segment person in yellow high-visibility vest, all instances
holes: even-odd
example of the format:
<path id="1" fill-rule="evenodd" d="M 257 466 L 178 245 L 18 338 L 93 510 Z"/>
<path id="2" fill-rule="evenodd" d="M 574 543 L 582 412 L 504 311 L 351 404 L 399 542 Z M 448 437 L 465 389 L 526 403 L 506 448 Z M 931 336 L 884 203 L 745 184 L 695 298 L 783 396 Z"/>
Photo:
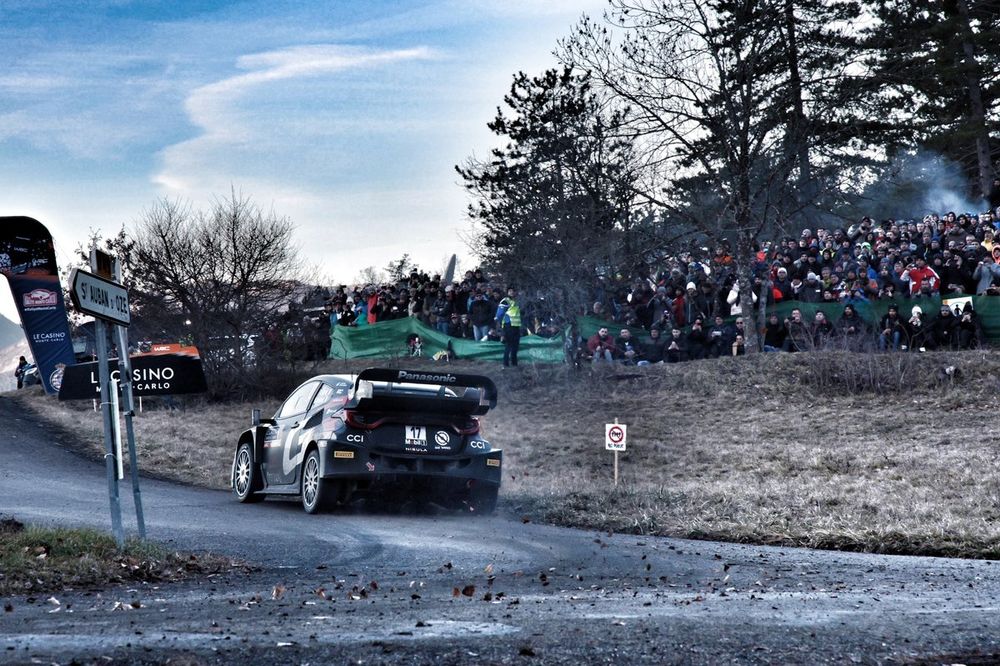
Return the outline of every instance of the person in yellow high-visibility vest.
<path id="1" fill-rule="evenodd" d="M 518 352 L 521 335 L 521 309 L 517 299 L 517 290 L 513 287 L 508 287 L 507 296 L 500 301 L 495 318 L 498 322 L 504 347 L 503 367 L 518 366 Z"/>

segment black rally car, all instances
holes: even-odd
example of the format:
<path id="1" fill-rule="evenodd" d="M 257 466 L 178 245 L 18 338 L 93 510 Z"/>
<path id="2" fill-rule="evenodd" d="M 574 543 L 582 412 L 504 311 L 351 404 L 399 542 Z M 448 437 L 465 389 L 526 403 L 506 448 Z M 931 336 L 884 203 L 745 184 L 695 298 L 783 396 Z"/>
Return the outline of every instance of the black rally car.
<path id="1" fill-rule="evenodd" d="M 232 468 L 231 485 L 239 502 L 258 502 L 268 495 L 300 495 L 304 509 L 310 513 L 348 502 L 356 494 L 379 492 L 381 498 L 397 494 L 404 499 L 426 499 L 449 507 L 490 514 L 495 508 L 501 479 L 502 453 L 481 435 L 479 418 L 496 405 L 498 391 L 492 381 L 484 376 L 393 369 L 368 369 L 357 375 L 321 375 L 308 380 L 292 392 L 271 419 L 262 419 L 255 409 L 252 427 L 239 436 Z"/>

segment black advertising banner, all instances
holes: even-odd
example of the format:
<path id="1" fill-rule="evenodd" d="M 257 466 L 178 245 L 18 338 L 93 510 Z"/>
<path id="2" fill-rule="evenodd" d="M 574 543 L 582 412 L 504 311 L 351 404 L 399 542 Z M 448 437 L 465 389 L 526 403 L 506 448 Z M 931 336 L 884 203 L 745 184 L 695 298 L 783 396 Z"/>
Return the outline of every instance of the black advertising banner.
<path id="1" fill-rule="evenodd" d="M 165 350 L 130 356 L 132 367 L 132 388 L 134 397 L 183 394 L 205 392 L 207 387 L 197 348 L 174 345 L 165 345 Z M 94 399 L 100 397 L 100 387 L 98 379 L 98 362 L 92 362 L 69 366 L 65 370 L 58 400 Z M 112 379 L 119 379 L 118 359 L 109 359 L 109 369 Z"/>
<path id="2" fill-rule="evenodd" d="M 0 217 L 0 271 L 8 280 L 34 361 L 38 367 L 43 386 L 48 393 L 57 393 L 61 384 L 64 369 L 75 362 L 73 350 L 51 235 L 41 223 L 29 217 Z"/>

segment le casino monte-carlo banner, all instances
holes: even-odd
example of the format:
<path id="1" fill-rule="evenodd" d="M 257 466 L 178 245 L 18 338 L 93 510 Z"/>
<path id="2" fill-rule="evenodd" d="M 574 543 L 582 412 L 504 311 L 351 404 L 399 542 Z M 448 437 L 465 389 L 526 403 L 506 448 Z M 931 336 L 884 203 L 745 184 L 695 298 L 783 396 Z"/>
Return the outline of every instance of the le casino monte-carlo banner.
<path id="1" fill-rule="evenodd" d="M 25 335 L 45 389 L 49 393 L 57 393 L 61 384 L 64 369 L 75 361 L 51 234 L 40 222 L 28 217 L 0 217 L 0 273 L 6 277 L 11 289 Z"/>

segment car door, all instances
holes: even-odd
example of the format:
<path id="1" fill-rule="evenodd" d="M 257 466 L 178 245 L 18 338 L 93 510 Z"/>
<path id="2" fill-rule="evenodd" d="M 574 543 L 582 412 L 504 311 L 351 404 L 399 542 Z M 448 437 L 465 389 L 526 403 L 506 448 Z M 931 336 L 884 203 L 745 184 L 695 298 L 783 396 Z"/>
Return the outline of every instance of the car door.
<path id="1" fill-rule="evenodd" d="M 284 402 L 275 416 L 275 423 L 273 427 L 277 434 L 276 438 L 267 449 L 266 459 L 267 463 L 265 472 L 268 486 L 288 485 L 295 480 L 298 466 L 301 462 L 303 450 L 299 435 L 304 426 L 308 407 L 321 383 L 317 381 L 310 381 L 296 389 Z"/>

